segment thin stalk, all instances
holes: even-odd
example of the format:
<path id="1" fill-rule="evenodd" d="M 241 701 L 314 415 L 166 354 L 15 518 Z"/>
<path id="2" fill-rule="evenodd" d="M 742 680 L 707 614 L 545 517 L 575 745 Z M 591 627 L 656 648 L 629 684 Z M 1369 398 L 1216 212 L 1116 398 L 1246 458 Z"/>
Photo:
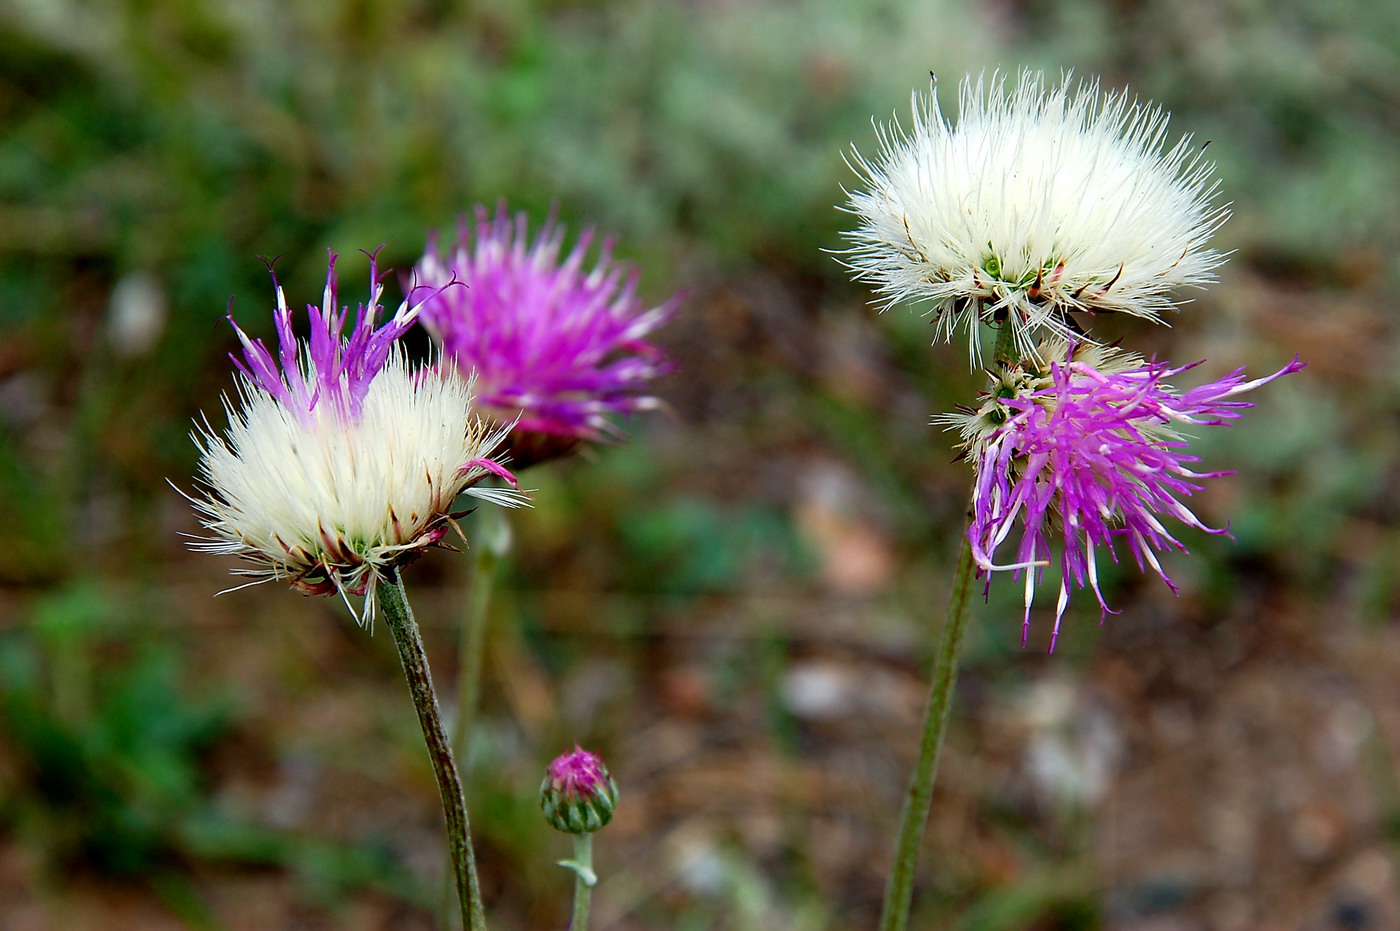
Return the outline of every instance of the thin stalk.
<path id="1" fill-rule="evenodd" d="M 574 860 L 570 865 L 575 873 L 574 900 L 572 916 L 569 931 L 586 931 L 588 921 L 592 888 L 596 881 L 596 876 L 592 870 L 592 834 L 587 833 L 574 836 Z"/>
<path id="2" fill-rule="evenodd" d="M 391 630 L 417 714 L 440 793 L 448 834 L 448 852 L 454 872 L 463 926 L 471 931 L 485 931 L 485 922 L 471 841 L 470 829 L 463 788 L 443 723 L 422 640 L 400 578 L 396 571 L 375 586 L 377 605 Z"/>
<path id="3" fill-rule="evenodd" d="M 470 771 L 470 758 L 468 746 L 479 702 L 487 619 L 498 556 L 490 542 L 484 542 L 476 547 L 467 611 L 463 619 L 459 642 L 459 672 L 457 686 L 457 712 L 452 732 L 452 745 L 464 768 Z"/>
<path id="4" fill-rule="evenodd" d="M 886 890 L 879 927 L 880 931 L 902 931 L 906 928 L 912 897 L 915 868 L 928 815 L 941 749 L 945 736 L 964 632 L 975 564 L 972 557 L 970 544 L 964 535 L 959 558 L 955 569 L 948 613 L 937 655 L 916 765 L 912 774 L 902 814 L 895 859 Z"/>
<path id="5" fill-rule="evenodd" d="M 995 363 L 1006 365 L 1017 361 L 1013 328 L 1009 321 L 1004 321 L 997 328 L 997 336 L 993 351 L 993 359 Z"/>

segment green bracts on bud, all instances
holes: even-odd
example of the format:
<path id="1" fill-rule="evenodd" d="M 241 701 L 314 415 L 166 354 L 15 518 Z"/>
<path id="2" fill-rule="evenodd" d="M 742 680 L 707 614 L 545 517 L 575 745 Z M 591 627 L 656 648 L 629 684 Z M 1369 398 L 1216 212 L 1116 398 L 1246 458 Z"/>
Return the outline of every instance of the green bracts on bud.
<path id="1" fill-rule="evenodd" d="M 617 786 L 600 759 L 595 755 L 576 747 L 574 752 L 563 755 L 551 763 L 541 784 L 540 795 L 541 807 L 549 823 L 559 831 L 576 835 L 589 834 L 602 828 L 611 820 L 618 800 Z"/>

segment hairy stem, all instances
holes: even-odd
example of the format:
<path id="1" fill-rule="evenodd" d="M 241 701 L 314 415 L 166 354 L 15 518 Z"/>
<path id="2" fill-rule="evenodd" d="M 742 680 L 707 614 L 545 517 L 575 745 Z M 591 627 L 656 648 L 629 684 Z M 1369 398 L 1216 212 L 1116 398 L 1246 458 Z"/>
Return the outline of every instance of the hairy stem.
<path id="1" fill-rule="evenodd" d="M 955 569 L 949 607 L 933 672 L 931 687 L 916 764 L 912 774 L 902 813 L 894 863 L 887 885 L 879 927 L 880 931 L 904 931 L 908 921 L 918 855 L 928 815 L 942 745 L 945 737 L 963 637 L 975 565 L 972 557 L 970 544 L 964 534 L 959 558 Z"/>
<path id="2" fill-rule="evenodd" d="M 1014 337 L 1015 332 L 1009 320 L 1001 323 L 997 328 L 997 337 L 993 351 L 993 362 L 1003 365 L 1009 365 L 1019 360 Z"/>
<path id="3" fill-rule="evenodd" d="M 438 786 L 448 831 L 448 851 L 455 878 L 463 925 L 471 931 L 485 931 L 485 923 L 471 842 L 470 829 L 463 788 L 443 723 L 422 640 L 399 575 L 395 572 L 375 586 L 377 605 L 391 630 L 422 731 Z"/>

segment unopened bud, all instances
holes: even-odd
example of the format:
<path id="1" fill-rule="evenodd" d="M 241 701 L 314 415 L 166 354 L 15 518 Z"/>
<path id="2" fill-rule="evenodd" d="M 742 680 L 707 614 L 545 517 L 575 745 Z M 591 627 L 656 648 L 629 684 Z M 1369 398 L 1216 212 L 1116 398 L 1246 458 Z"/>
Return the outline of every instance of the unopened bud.
<path id="1" fill-rule="evenodd" d="M 559 831 L 574 834 L 587 834 L 599 830 L 611 820 L 618 796 L 616 784 L 599 757 L 576 746 L 575 750 L 557 758 L 549 765 L 540 790 L 541 806 L 549 823 Z"/>

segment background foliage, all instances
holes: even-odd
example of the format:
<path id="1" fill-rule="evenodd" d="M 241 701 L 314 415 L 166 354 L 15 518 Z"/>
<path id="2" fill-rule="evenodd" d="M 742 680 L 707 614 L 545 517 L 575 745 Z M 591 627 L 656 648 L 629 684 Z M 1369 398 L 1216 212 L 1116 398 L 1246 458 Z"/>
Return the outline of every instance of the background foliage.
<path id="1" fill-rule="evenodd" d="M 927 416 L 971 397 L 978 377 L 909 310 L 877 317 L 828 253 L 841 247 L 843 150 L 874 145 L 870 118 L 888 119 L 936 70 L 947 102 L 963 72 L 1032 67 L 1100 75 L 1169 107 L 1174 129 L 1207 141 L 1235 215 L 1219 238 L 1234 254 L 1221 282 L 1163 328 L 1122 327 L 1135 349 L 1261 372 L 1300 351 L 1312 367 L 1262 394 L 1245 423 L 1201 440 L 1208 464 L 1241 472 L 1204 495 L 1201 512 L 1237 539 L 1197 538 L 1171 566 L 1181 597 L 1129 571 L 1111 573 L 1109 622 L 1078 604 L 1055 656 L 1045 656 L 1043 623 L 1021 649 L 1014 593 L 997 588 L 976 627 L 925 861 L 918 928 L 1382 928 L 1400 925 L 1393 863 L 1400 812 L 1400 592 L 1400 386 L 1394 296 L 1400 283 L 1400 6 L 1356 0 L 1006 0 L 1002 2 L 451 0 L 11 0 L 0 8 L 0 548 L 0 924 L 7 928 L 428 928 L 443 868 L 434 793 L 390 651 L 333 605 L 265 587 L 213 599 L 226 567 L 181 548 L 194 521 L 165 478 L 185 488 L 195 460 L 188 428 L 229 385 L 227 301 L 254 331 L 272 298 L 259 255 L 275 255 L 292 301 L 318 296 L 326 247 L 342 253 L 346 297 L 375 245 L 400 270 L 475 202 L 509 204 L 615 234 L 654 299 L 688 288 L 684 313 L 665 337 L 681 369 L 659 387 L 673 412 L 632 424 L 629 443 L 528 473 L 538 507 L 519 518 L 491 635 L 485 711 L 470 790 L 495 928 L 561 926 L 569 877 L 551 863 L 567 852 L 537 816 L 533 794 L 545 761 L 576 740 L 604 752 L 624 790 L 618 819 L 600 839 L 596 928 L 862 928 L 873 922 L 969 476 Z M 414 567 L 414 587 L 444 682 L 469 559 L 444 553 Z"/>

